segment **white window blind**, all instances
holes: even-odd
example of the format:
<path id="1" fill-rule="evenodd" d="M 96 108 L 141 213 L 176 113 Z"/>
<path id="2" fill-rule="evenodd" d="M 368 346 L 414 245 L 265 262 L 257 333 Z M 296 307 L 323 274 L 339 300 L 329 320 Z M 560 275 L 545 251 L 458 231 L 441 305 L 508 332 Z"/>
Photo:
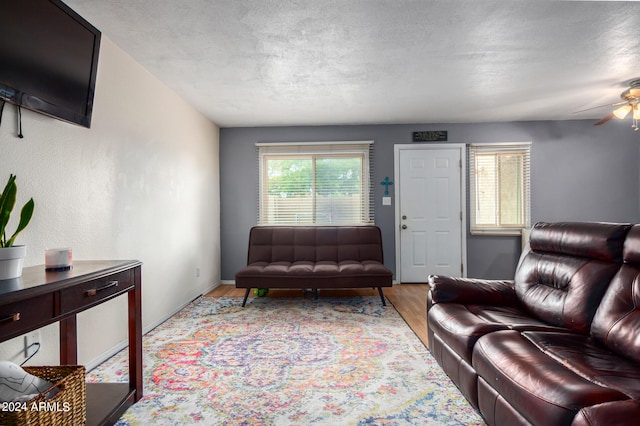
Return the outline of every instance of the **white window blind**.
<path id="1" fill-rule="evenodd" d="M 530 226 L 530 154 L 531 142 L 525 143 L 475 144 L 469 145 L 469 164 L 471 196 L 471 234 L 478 234 L 520 235 L 521 230 Z"/>
<path id="2" fill-rule="evenodd" d="M 373 223 L 373 192 L 371 186 L 371 157 L 373 141 L 343 142 L 289 143 L 257 143 L 260 179 L 258 224 L 265 225 L 361 225 Z"/>

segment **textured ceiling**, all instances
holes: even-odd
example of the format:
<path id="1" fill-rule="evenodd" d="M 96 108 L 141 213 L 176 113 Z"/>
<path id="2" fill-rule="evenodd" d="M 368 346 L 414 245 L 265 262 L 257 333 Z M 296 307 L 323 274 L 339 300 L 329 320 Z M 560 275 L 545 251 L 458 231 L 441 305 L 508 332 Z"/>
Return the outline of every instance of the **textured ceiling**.
<path id="1" fill-rule="evenodd" d="M 574 115 L 574 111 L 616 102 L 630 80 L 640 77 L 640 2 L 610 2 L 479 0 L 223 0 L 64 0 L 69 5 L 157 77 L 221 127 L 295 125 L 477 122 L 600 118 L 612 110 L 605 107 Z"/>

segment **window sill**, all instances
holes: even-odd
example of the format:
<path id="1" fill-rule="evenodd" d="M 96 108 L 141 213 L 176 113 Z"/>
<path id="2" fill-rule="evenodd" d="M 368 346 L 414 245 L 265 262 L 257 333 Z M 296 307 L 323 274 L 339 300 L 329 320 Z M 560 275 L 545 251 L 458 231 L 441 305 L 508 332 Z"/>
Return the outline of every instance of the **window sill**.
<path id="1" fill-rule="evenodd" d="M 500 230 L 496 229 L 486 230 L 470 230 L 471 235 L 486 236 L 521 236 L 523 228 L 517 228 L 515 229 L 508 229 Z"/>

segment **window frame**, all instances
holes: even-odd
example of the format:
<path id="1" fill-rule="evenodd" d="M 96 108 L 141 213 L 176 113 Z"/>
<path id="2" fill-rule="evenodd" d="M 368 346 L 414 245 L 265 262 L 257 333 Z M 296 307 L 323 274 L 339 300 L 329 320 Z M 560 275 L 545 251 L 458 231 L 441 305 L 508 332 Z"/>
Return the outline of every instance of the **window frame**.
<path id="1" fill-rule="evenodd" d="M 372 180 L 372 157 L 373 141 L 334 141 L 330 142 L 295 142 L 255 143 L 258 150 L 258 173 L 259 177 L 257 226 L 336 226 L 336 223 L 316 223 L 315 208 L 313 212 L 314 216 L 312 222 L 296 223 L 282 222 L 272 223 L 266 221 L 264 209 L 266 204 L 264 200 L 268 192 L 267 188 L 268 182 L 265 182 L 267 170 L 267 162 L 270 158 L 279 157 L 283 159 L 311 158 L 314 164 L 313 179 L 315 183 L 315 162 L 317 158 L 325 158 L 329 157 L 340 158 L 360 157 L 362 162 L 361 178 L 362 196 L 362 210 L 361 220 L 355 223 L 340 222 L 339 225 L 352 226 L 361 226 L 374 225 L 374 210 Z M 317 192 L 313 190 L 312 194 L 314 206 Z"/>
<path id="2" fill-rule="evenodd" d="M 470 194 L 470 235 L 520 236 L 523 230 L 531 227 L 531 193 L 530 184 L 531 180 L 530 176 L 531 166 L 531 142 L 508 142 L 504 143 L 477 143 L 468 145 L 469 182 Z M 520 189 L 522 193 L 523 210 L 522 215 L 523 222 L 512 226 L 501 224 L 492 225 L 480 224 L 477 223 L 476 206 L 478 197 L 478 185 L 476 177 L 476 171 L 477 167 L 476 156 L 480 154 L 501 155 L 499 154 L 514 153 L 523 156 L 523 168 L 521 176 L 522 182 Z M 495 213 L 498 218 L 499 216 L 497 209 Z M 497 176 L 496 181 L 501 180 Z M 500 196 L 496 195 L 498 201 Z M 497 175 L 500 170 L 496 170 Z"/>

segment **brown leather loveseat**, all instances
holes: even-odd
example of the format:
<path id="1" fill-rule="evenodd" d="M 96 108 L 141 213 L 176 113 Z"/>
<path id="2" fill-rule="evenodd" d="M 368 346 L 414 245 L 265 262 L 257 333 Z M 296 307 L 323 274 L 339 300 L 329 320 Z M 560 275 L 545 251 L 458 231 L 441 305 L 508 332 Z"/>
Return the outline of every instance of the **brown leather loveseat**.
<path id="1" fill-rule="evenodd" d="M 640 225 L 601 223 L 537 223 L 531 231 L 529 244 L 521 256 L 513 281 L 485 280 L 431 276 L 427 308 L 429 348 L 440 365 L 490 425 L 634 425 L 640 423 Z"/>
<path id="2" fill-rule="evenodd" d="M 256 226 L 250 230 L 247 265 L 235 275 L 236 288 L 246 288 L 243 307 L 252 288 L 314 289 L 377 288 L 384 306 L 385 302 L 382 287 L 392 287 L 392 272 L 384 266 L 383 257 L 381 231 L 377 226 Z"/>

